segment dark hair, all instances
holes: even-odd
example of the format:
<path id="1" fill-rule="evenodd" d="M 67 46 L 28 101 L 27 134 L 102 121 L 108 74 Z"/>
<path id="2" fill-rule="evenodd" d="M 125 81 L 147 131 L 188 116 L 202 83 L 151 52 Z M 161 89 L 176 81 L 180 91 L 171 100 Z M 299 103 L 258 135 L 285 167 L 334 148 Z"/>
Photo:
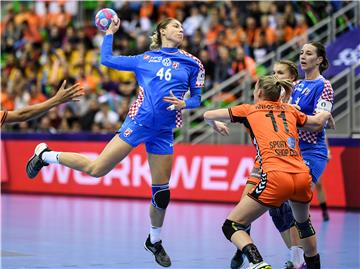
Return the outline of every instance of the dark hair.
<path id="1" fill-rule="evenodd" d="M 298 70 L 296 64 L 294 62 L 287 60 L 280 60 L 275 63 L 276 64 L 282 64 L 287 65 L 288 69 L 290 73 L 290 74 L 294 76 L 294 80 L 295 82 L 298 78 Z"/>
<path id="2" fill-rule="evenodd" d="M 320 73 L 321 73 L 327 69 L 328 69 L 329 65 L 329 62 L 326 55 L 326 50 L 323 44 L 322 44 L 318 42 L 310 42 L 309 44 L 315 47 L 316 49 L 316 53 L 318 57 L 322 57 L 323 59 L 322 63 L 320 64 L 319 69 Z"/>
<path id="3" fill-rule="evenodd" d="M 282 87 L 286 92 L 292 91 L 291 90 L 292 86 L 292 82 L 289 80 L 282 80 L 278 79 L 278 77 L 274 75 L 268 75 L 270 76 L 265 76 L 261 77 L 258 81 L 258 87 L 263 90 L 264 98 L 264 100 L 273 101 L 278 101 L 280 97 Z"/>
<path id="4" fill-rule="evenodd" d="M 163 20 L 157 25 L 155 32 L 150 36 L 151 42 L 150 46 L 150 50 L 155 50 L 160 49 L 162 45 L 160 29 L 165 29 L 170 22 L 176 19 L 172 18 L 167 18 Z"/>

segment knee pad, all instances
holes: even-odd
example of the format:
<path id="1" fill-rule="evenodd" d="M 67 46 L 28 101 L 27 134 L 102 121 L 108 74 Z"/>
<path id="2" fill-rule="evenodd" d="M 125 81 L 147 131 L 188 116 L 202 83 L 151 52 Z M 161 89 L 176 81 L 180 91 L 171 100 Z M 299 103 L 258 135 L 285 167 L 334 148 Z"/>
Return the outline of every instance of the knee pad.
<path id="1" fill-rule="evenodd" d="M 295 222 L 292 212 L 291 208 L 288 202 L 284 202 L 279 208 L 271 208 L 269 211 L 270 217 L 271 215 L 274 224 L 278 230 L 279 232 L 283 232 L 289 229 L 294 226 Z"/>
<path id="2" fill-rule="evenodd" d="M 310 218 L 308 218 L 307 221 L 303 222 L 304 223 L 299 223 L 295 221 L 295 225 L 298 230 L 299 235 L 300 239 L 302 239 L 315 235 L 315 231 L 311 223 Z"/>
<path id="3" fill-rule="evenodd" d="M 156 208 L 164 210 L 166 209 L 170 201 L 170 192 L 169 185 L 168 183 L 166 184 L 161 184 L 157 185 L 153 184 L 152 187 L 152 205 Z"/>
<path id="4" fill-rule="evenodd" d="M 236 222 L 226 219 L 222 227 L 222 230 L 226 238 L 230 241 L 231 241 L 231 238 L 234 233 L 241 230 L 249 233 L 250 229 L 250 225 L 246 226 Z"/>

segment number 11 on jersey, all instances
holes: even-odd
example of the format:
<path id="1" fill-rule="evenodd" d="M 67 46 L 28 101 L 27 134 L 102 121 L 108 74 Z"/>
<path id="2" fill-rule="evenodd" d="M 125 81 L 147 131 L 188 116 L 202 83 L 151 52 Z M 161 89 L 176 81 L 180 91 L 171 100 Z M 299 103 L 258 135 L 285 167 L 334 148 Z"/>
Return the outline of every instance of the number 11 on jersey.
<path id="1" fill-rule="evenodd" d="M 278 132 L 278 127 L 273 111 L 268 112 L 270 113 L 265 114 L 266 117 L 270 117 L 272 122 L 273 127 L 275 132 Z M 277 117 L 282 119 L 283 121 L 283 123 L 286 133 L 289 133 L 288 125 L 287 123 L 286 116 L 284 111 L 281 111 L 280 114 L 277 115 Z"/>

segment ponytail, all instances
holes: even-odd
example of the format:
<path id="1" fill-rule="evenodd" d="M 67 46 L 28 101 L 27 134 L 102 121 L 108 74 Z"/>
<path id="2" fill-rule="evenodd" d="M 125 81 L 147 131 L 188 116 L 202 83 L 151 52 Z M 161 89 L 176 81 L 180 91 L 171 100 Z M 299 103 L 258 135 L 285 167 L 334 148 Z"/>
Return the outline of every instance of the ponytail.
<path id="1" fill-rule="evenodd" d="M 318 57 L 322 57 L 323 59 L 319 67 L 320 74 L 322 73 L 329 68 L 329 62 L 327 58 L 326 51 L 324 45 L 318 42 L 310 42 L 312 43 L 308 43 L 316 48 L 316 53 Z"/>
<path id="2" fill-rule="evenodd" d="M 161 41 L 160 32 L 158 28 L 158 26 L 156 30 L 150 37 L 151 41 L 150 48 L 150 50 L 157 50 L 161 48 Z"/>
<path id="3" fill-rule="evenodd" d="M 258 81 L 258 86 L 263 90 L 264 98 L 265 100 L 272 101 L 278 101 L 280 97 L 282 92 L 284 92 L 287 96 L 290 92 L 291 94 L 292 86 L 292 82 L 289 80 L 282 80 L 278 79 L 276 75 L 273 75 L 269 76 L 265 76 L 261 77 Z"/>
<path id="4" fill-rule="evenodd" d="M 150 36 L 151 42 L 150 46 L 150 50 L 157 50 L 161 48 L 162 46 L 161 34 L 160 30 L 163 29 L 165 29 L 170 22 L 174 20 L 173 18 L 167 18 L 163 20 L 157 25 L 155 32 Z"/>

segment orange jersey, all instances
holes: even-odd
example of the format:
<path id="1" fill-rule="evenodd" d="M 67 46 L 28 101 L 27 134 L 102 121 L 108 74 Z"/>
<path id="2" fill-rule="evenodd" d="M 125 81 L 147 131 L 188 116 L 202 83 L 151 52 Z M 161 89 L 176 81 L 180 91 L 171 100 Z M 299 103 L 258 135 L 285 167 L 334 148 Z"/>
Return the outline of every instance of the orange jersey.
<path id="1" fill-rule="evenodd" d="M 8 112 L 6 111 L 0 111 L 0 126 L 2 126 L 5 121 L 6 117 Z"/>
<path id="2" fill-rule="evenodd" d="M 232 122 L 239 122 L 244 124 L 249 130 L 257 151 L 257 156 L 263 172 L 278 171 L 293 173 L 309 172 L 309 170 L 303 160 L 299 149 L 297 127 L 303 126 L 307 120 L 307 116 L 303 113 L 297 110 L 290 105 L 278 102 L 262 101 L 255 104 L 245 104 L 229 108 L 229 112 Z"/>

